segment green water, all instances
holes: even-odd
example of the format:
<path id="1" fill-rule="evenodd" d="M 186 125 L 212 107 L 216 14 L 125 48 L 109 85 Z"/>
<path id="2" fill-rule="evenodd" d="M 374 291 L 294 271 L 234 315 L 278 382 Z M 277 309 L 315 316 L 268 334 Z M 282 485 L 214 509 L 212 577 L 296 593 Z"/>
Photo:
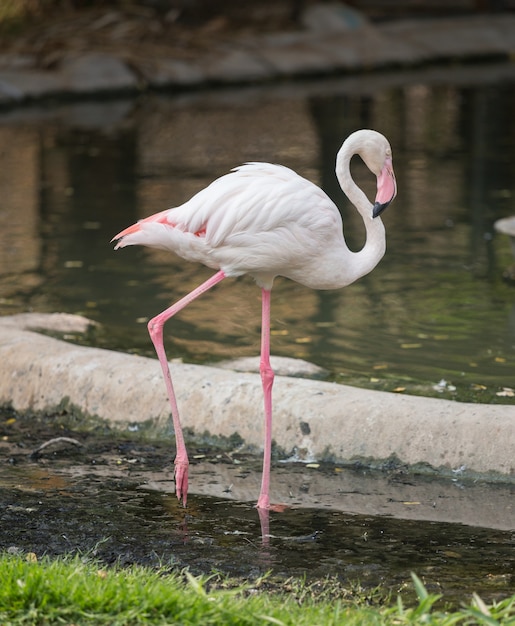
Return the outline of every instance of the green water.
<path id="1" fill-rule="evenodd" d="M 340 191 L 333 173 L 335 155 L 344 137 L 358 127 L 372 127 L 384 133 L 392 143 L 399 195 L 383 216 L 387 230 L 387 255 L 373 272 L 345 290 L 318 293 L 278 278 L 272 300 L 272 351 L 279 355 L 304 358 L 328 368 L 331 379 L 367 387 L 469 400 L 514 403 L 509 390 L 515 388 L 515 289 L 501 277 L 512 261 L 508 239 L 493 232 L 493 221 L 515 212 L 515 139 L 512 122 L 515 70 L 502 66 L 465 72 L 402 74 L 246 90 L 205 92 L 174 97 L 152 96 L 133 101 L 89 102 L 0 113 L 0 189 L 2 196 L 0 243 L 0 314 L 29 310 L 77 312 L 101 322 L 102 327 L 89 341 L 101 346 L 153 355 L 144 322 L 204 280 L 210 272 L 164 253 L 145 249 L 112 250 L 111 237 L 135 220 L 181 202 L 243 160 L 264 160 L 286 164 L 324 187 L 342 209 L 348 243 L 355 250 L 363 244 L 363 225 Z M 196 362 L 210 362 L 259 353 L 260 292 L 248 278 L 223 282 L 166 326 L 168 356 Z M 358 182 L 372 194 L 373 180 L 358 162 L 353 171 Z"/>

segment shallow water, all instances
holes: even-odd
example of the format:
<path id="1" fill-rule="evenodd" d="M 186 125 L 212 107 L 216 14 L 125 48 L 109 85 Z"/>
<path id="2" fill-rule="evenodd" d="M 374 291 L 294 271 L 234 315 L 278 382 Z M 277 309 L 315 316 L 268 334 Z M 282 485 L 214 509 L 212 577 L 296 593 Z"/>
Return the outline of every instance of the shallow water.
<path id="1" fill-rule="evenodd" d="M 412 601 L 414 596 L 410 575 L 414 571 L 432 592 L 443 594 L 443 602 L 457 606 L 477 591 L 486 602 L 515 594 L 515 572 L 513 487 L 409 476 L 399 468 L 381 472 L 341 468 L 273 465 L 273 492 L 279 497 L 290 494 L 285 510 L 273 513 L 264 527 L 253 504 L 259 479 L 259 464 L 252 458 L 220 450 L 194 449 L 193 471 L 192 492 L 185 510 L 172 492 L 170 445 L 165 441 L 139 441 L 120 436 L 73 432 L 64 427 L 46 426 L 39 421 L 11 420 L 2 427 L 2 446 L 7 462 L 0 466 L 0 550 L 33 552 L 39 557 L 79 552 L 112 563 L 188 568 L 195 574 L 209 574 L 215 571 L 252 581 L 270 572 L 272 581 L 283 581 L 291 577 L 306 577 L 307 582 L 334 577 L 345 585 L 369 590 L 379 586 Z M 80 447 L 57 443 L 47 446 L 36 459 L 30 452 L 55 435 L 72 437 L 84 444 Z M 238 499 L 239 481 L 248 484 L 248 499 Z M 227 483 L 234 479 L 234 489 Z"/>
<path id="2" fill-rule="evenodd" d="M 316 509 L 300 509 L 272 515 L 270 539 L 263 543 L 257 512 L 250 503 L 240 503 L 193 495 L 186 513 L 178 504 L 175 496 L 141 490 L 127 480 L 95 481 L 88 480 L 72 486 L 70 492 L 42 499 L 41 494 L 21 494 L 0 488 L 4 524 L 13 529 L 0 540 L 1 549 L 15 548 L 51 556 L 78 551 L 89 553 L 110 563 L 157 565 L 172 565 L 178 569 L 187 567 L 195 574 L 208 574 L 213 571 L 252 580 L 269 572 L 280 578 L 305 577 L 309 581 L 334 577 L 347 584 L 361 584 L 366 590 L 379 586 L 397 593 L 411 588 L 411 572 L 415 572 L 427 585 L 430 591 L 442 594 L 447 603 L 457 603 L 469 599 L 474 590 L 487 602 L 515 593 L 513 547 L 513 533 L 465 526 L 347 514 Z"/>
<path id="3" fill-rule="evenodd" d="M 333 171 L 335 154 L 343 138 L 358 127 L 373 127 L 387 135 L 393 147 L 399 195 L 385 214 L 388 248 L 385 258 L 371 274 L 344 290 L 317 293 L 281 278 L 275 282 L 272 317 L 272 349 L 275 354 L 304 358 L 326 367 L 334 380 L 372 387 L 483 401 L 514 402 L 501 391 L 515 385 L 515 291 L 501 279 L 503 270 L 512 263 L 508 239 L 494 233 L 493 221 L 513 213 L 515 140 L 511 131 L 515 69 L 509 65 L 441 68 L 413 73 L 401 72 L 253 89 L 208 92 L 30 108 L 0 113 L 0 189 L 2 196 L 0 240 L 0 314 L 24 310 L 80 312 L 102 323 L 104 329 L 89 341 L 111 348 L 153 354 L 144 322 L 205 279 L 210 272 L 160 252 L 144 249 L 111 250 L 110 237 L 137 219 L 181 202 L 243 160 L 266 160 L 286 164 L 321 185 L 342 209 L 349 246 L 361 247 L 364 227 L 339 190 Z M 169 356 L 200 362 L 257 354 L 259 347 L 259 292 L 249 279 L 229 280 L 196 302 L 166 327 Z M 360 184 L 374 193 L 369 174 L 357 162 L 353 173 Z"/>

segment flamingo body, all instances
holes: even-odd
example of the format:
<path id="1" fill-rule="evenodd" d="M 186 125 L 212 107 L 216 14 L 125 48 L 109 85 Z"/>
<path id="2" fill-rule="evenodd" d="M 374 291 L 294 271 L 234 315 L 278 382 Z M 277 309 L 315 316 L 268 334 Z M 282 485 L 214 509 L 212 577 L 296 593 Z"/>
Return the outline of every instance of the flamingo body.
<path id="1" fill-rule="evenodd" d="M 329 289 L 344 287 L 372 270 L 385 253 L 385 230 L 379 215 L 397 194 L 390 144 L 381 134 L 371 130 L 360 130 L 349 136 L 337 155 L 336 174 L 342 188 L 363 218 L 367 234 L 366 244 L 359 252 L 350 252 L 343 235 L 341 216 L 337 207 L 321 189 L 287 167 L 265 163 L 246 163 L 214 181 L 181 206 L 165 210 L 140 221 L 115 235 L 116 249 L 130 245 L 143 245 L 168 250 L 189 261 L 199 262 L 218 271 L 208 281 L 154 318 L 149 323 L 149 331 L 161 364 L 171 406 L 177 442 L 176 471 L 177 495 L 186 503 L 188 484 L 188 460 L 183 438 L 176 401 L 163 343 L 163 325 L 171 317 L 194 299 L 225 278 L 249 274 L 262 289 L 262 322 L 261 369 L 265 407 L 265 446 L 263 478 L 258 508 L 269 509 L 269 489 L 273 372 L 269 363 L 270 340 L 270 293 L 275 276 L 284 276 L 310 288 Z M 377 194 L 373 204 L 353 181 L 350 172 L 350 159 L 358 153 L 377 178 Z"/>
<path id="2" fill-rule="evenodd" d="M 186 260 L 199 262 L 214 269 L 221 269 L 229 278 L 249 273 L 261 287 L 271 288 L 274 276 L 284 276 L 312 288 L 335 288 L 324 266 L 331 263 L 331 250 L 345 251 L 340 213 L 335 205 L 320 188 L 288 168 L 267 163 L 248 163 L 217 179 L 182 205 L 162 212 L 138 222 L 133 231 L 124 234 L 116 247 L 139 244 L 156 247 L 174 252 Z"/>

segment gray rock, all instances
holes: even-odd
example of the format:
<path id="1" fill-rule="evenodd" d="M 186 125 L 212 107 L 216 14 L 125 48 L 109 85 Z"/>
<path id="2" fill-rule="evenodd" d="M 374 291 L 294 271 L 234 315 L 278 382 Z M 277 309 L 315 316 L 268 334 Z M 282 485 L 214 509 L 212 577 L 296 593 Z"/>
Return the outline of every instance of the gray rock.
<path id="1" fill-rule="evenodd" d="M 142 59 L 136 62 L 136 67 L 148 85 L 156 88 L 160 88 L 177 85 L 182 87 L 199 85 L 206 81 L 206 73 L 199 66 L 197 62 L 168 58 L 162 58 L 160 59 Z"/>
<path id="2" fill-rule="evenodd" d="M 0 95 L 7 99 L 20 101 L 45 97 L 64 91 L 64 84 L 61 76 L 55 72 L 31 69 L 29 70 L 18 70 L 8 69 L 0 71 Z"/>
<path id="3" fill-rule="evenodd" d="M 257 54 L 238 48 L 226 48 L 206 60 L 205 70 L 207 77 L 211 80 L 218 82 L 245 82 L 262 80 L 270 77 L 270 66 L 260 58 Z"/>
<path id="4" fill-rule="evenodd" d="M 330 2 L 326 3 L 318 3 L 307 6 L 302 15 L 301 21 L 305 28 L 315 32 L 322 33 L 347 32 L 359 29 L 369 23 L 365 16 L 360 12 L 340 2 Z"/>
<path id="5" fill-rule="evenodd" d="M 271 356 L 271 365 L 276 375 L 317 379 L 327 378 L 329 372 L 323 368 L 307 361 L 300 359 L 276 356 Z M 259 373 L 260 363 L 259 357 L 243 357 L 217 363 L 216 367 L 242 372 L 250 372 Z"/>
<path id="6" fill-rule="evenodd" d="M 138 81 L 136 76 L 127 66 L 124 62 L 114 56 L 102 53 L 89 53 L 76 57 L 66 58 L 59 64 L 59 72 L 65 89 L 73 93 L 80 93 L 110 91 L 120 91 L 135 90 L 138 86 Z"/>
<path id="7" fill-rule="evenodd" d="M 265 36 L 260 43 L 254 42 L 255 49 L 259 52 L 260 59 L 272 69 L 271 75 L 276 74 L 280 76 L 289 76 L 319 73 L 329 73 L 333 68 L 334 62 L 327 50 L 322 49 L 312 44 L 319 39 L 308 33 L 279 33 Z"/>
<path id="8" fill-rule="evenodd" d="M 515 258 L 515 216 L 511 216 L 509 217 L 500 219 L 495 222 L 494 225 L 495 230 L 500 233 L 506 235 L 510 237 L 510 242 L 513 255 Z"/>

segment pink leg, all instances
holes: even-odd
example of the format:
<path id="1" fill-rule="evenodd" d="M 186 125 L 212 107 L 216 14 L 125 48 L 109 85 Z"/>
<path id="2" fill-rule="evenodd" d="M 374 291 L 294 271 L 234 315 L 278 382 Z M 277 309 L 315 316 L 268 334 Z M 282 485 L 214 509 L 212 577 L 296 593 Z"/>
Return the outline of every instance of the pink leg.
<path id="1" fill-rule="evenodd" d="M 271 454 L 272 426 L 272 388 L 274 380 L 274 373 L 270 364 L 270 306 L 271 292 L 262 288 L 262 328 L 260 370 L 262 381 L 264 400 L 265 419 L 264 430 L 264 450 L 262 480 L 261 489 L 257 504 L 257 509 L 270 509 L 270 504 L 269 498 L 270 478 Z"/>
<path id="2" fill-rule="evenodd" d="M 184 506 L 186 507 L 188 486 L 188 468 L 189 462 L 183 436 L 176 399 L 163 341 L 163 329 L 165 322 L 195 299 L 225 278 L 224 272 L 220 270 L 204 283 L 148 322 L 148 330 L 159 360 L 163 374 L 170 403 L 176 441 L 175 475 L 176 493 L 179 500 L 182 498 Z"/>

